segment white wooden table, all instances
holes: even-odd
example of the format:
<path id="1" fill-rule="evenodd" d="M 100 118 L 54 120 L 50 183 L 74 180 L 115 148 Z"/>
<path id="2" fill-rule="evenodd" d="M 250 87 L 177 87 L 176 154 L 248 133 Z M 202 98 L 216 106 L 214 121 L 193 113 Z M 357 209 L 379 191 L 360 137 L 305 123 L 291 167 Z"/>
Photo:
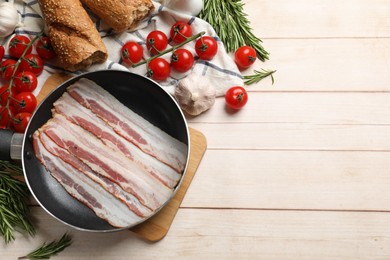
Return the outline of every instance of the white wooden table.
<path id="1" fill-rule="evenodd" d="M 100 234 L 77 232 L 56 221 L 36 205 L 31 208 L 39 233 L 33 238 L 18 235 L 16 241 L 9 245 L 0 244 L 0 259 L 14 259 L 25 254 L 43 242 L 59 238 L 65 231 L 72 231 L 75 243 L 54 259 L 300 259 L 390 259 L 390 1 L 385 0 L 260 0 L 245 0 L 245 8 L 256 34 L 263 39 L 265 48 L 272 54 L 266 63 L 257 62 L 252 69 L 268 68 L 277 70 L 274 86 L 269 79 L 249 87 L 249 101 L 246 107 L 234 115 L 225 110 L 224 100 L 220 98 L 209 112 L 189 121 L 190 126 L 203 132 L 208 140 L 208 149 L 167 236 L 158 243 L 147 243 L 127 232 Z"/>

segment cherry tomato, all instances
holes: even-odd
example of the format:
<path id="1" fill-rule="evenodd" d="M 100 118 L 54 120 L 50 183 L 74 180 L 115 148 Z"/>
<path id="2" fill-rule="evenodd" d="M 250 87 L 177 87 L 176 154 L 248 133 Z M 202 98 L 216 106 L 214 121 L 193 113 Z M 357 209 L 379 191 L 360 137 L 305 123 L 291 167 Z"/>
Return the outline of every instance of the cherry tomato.
<path id="1" fill-rule="evenodd" d="M 29 71 L 33 73 L 37 76 L 38 76 L 42 73 L 44 64 L 43 61 L 38 55 L 34 54 L 27 54 L 29 55 L 25 55 L 21 62 L 19 67 L 20 67 L 22 71 Z"/>
<path id="2" fill-rule="evenodd" d="M 30 39 L 28 37 L 21 35 L 16 35 L 10 40 L 9 47 L 9 55 L 12 57 L 16 58 L 20 58 L 25 50 L 27 49 L 27 45 L 30 43 Z M 27 51 L 26 54 L 30 54 L 32 50 L 32 46 L 30 46 Z"/>
<path id="3" fill-rule="evenodd" d="M 191 26 L 187 23 L 182 21 L 178 21 L 171 27 L 170 32 L 170 36 L 173 42 L 177 43 L 181 43 L 185 41 L 188 38 L 192 36 L 192 30 Z"/>
<path id="4" fill-rule="evenodd" d="M 16 75 L 13 82 L 16 90 L 16 92 L 20 93 L 21 92 L 30 92 L 34 91 L 37 86 L 38 80 L 37 82 L 37 78 L 35 74 L 29 71 L 23 71 Z"/>
<path id="5" fill-rule="evenodd" d="M 15 67 L 16 61 L 11 59 L 5 59 L 0 65 L 0 69 L 1 77 L 6 80 L 10 80 L 13 74 L 14 69 Z M 15 74 L 19 71 L 20 71 L 19 67 L 17 71 Z"/>
<path id="6" fill-rule="evenodd" d="M 132 41 L 129 41 L 122 46 L 121 51 L 121 56 L 124 62 L 130 65 L 137 63 L 141 61 L 143 57 L 143 49 L 141 45 L 136 42 Z"/>
<path id="7" fill-rule="evenodd" d="M 160 80 L 160 81 L 164 80 L 169 76 L 170 72 L 170 66 L 168 62 L 165 59 L 161 58 L 156 58 L 152 60 L 151 60 L 148 65 L 148 70 L 147 74 L 149 78 L 150 77 L 155 80 Z"/>
<path id="8" fill-rule="evenodd" d="M 12 124 L 12 120 L 15 114 L 15 109 L 11 106 L 10 105 L 8 109 L 4 106 L 2 107 L 0 107 L 0 129 L 9 128 L 7 129 L 11 128 Z"/>
<path id="9" fill-rule="evenodd" d="M 235 86 L 233 87 L 232 87 L 226 92 L 225 99 L 228 106 L 233 109 L 241 109 L 247 103 L 248 99 L 248 95 L 246 91 L 243 87 L 239 86 Z"/>
<path id="10" fill-rule="evenodd" d="M 157 30 L 154 30 L 148 34 L 146 41 L 146 45 L 148 50 L 151 54 L 151 55 L 155 55 L 162 51 L 167 47 L 168 43 L 168 39 L 166 35 L 161 31 Z"/>
<path id="11" fill-rule="evenodd" d="M 0 89 L 0 104 L 1 106 L 5 106 L 7 103 L 8 98 L 9 98 L 11 92 L 11 98 L 14 98 L 16 94 L 16 93 L 14 89 L 15 88 L 11 88 L 11 90 L 9 90 L 9 86 L 7 84 L 6 86 L 2 86 Z M 12 103 L 11 101 L 10 103 Z"/>
<path id="12" fill-rule="evenodd" d="M 20 133 L 24 133 L 31 118 L 31 113 L 26 112 L 22 112 L 17 114 L 16 114 L 13 121 L 13 125 L 15 129 L 16 132 Z"/>
<path id="13" fill-rule="evenodd" d="M 3 59 L 5 51 L 4 47 L 0 45 L 0 61 Z"/>
<path id="14" fill-rule="evenodd" d="M 195 46 L 195 50 L 200 59 L 206 60 L 210 60 L 213 59 L 216 54 L 218 50 L 218 46 L 217 41 L 212 37 L 208 36 L 204 36 L 199 39 L 196 42 Z"/>
<path id="15" fill-rule="evenodd" d="M 171 66 L 176 70 L 180 72 L 185 72 L 192 68 L 194 62 L 194 58 L 191 52 L 185 49 L 177 49 L 172 53 L 171 60 Z"/>
<path id="16" fill-rule="evenodd" d="M 51 44 L 51 42 L 49 38 L 45 36 L 43 36 L 39 38 L 35 46 L 38 54 L 41 58 L 49 60 L 50 59 L 54 58 L 56 55 Z"/>
<path id="17" fill-rule="evenodd" d="M 238 48 L 235 53 L 235 63 L 236 63 L 238 67 L 243 69 L 248 68 L 255 62 L 256 58 L 256 52 L 252 47 L 248 46 L 243 46 L 239 48 Z"/>
<path id="18" fill-rule="evenodd" d="M 14 99 L 12 103 L 15 108 L 16 112 L 27 112 L 32 113 L 35 109 L 37 105 L 37 100 L 35 96 L 30 92 L 24 92 L 17 94 L 14 98 Z"/>

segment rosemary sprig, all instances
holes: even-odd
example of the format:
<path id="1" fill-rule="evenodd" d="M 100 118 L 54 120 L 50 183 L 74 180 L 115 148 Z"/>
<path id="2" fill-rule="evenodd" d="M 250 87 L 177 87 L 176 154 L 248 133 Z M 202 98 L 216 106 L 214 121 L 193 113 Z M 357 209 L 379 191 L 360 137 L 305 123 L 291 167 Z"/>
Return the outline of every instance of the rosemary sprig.
<path id="1" fill-rule="evenodd" d="M 48 244 L 44 243 L 38 248 L 31 252 L 25 256 L 20 257 L 17 259 L 49 259 L 50 257 L 55 255 L 59 253 L 72 244 L 72 238 L 70 234 L 66 233 L 57 241 L 53 241 Z"/>
<path id="2" fill-rule="evenodd" d="M 10 175 L 15 176 L 21 176 L 23 175 L 23 171 L 20 165 L 16 164 L 12 162 L 6 161 L 1 161 L 0 159 L 0 171 L 5 172 Z"/>
<path id="3" fill-rule="evenodd" d="M 258 58 L 262 61 L 269 59 L 269 53 L 265 50 L 261 44 L 263 41 L 253 34 L 247 15 L 243 10 L 244 3 L 240 0 L 204 0 L 204 6 L 199 16 L 199 18 L 203 19 L 212 25 L 216 31 L 228 52 L 233 52 L 238 48 L 244 45 L 248 45 L 254 48 L 256 51 Z"/>
<path id="4" fill-rule="evenodd" d="M 0 161 L 0 233 L 4 238 L 6 244 L 15 239 L 14 233 L 17 231 L 23 230 L 31 235 L 35 235 L 35 229 L 30 220 L 29 219 L 29 209 L 27 205 L 27 200 L 30 194 L 26 184 L 19 180 L 13 178 L 12 176 L 20 176 L 22 173 L 20 166 L 7 162 Z"/>
<path id="5" fill-rule="evenodd" d="M 243 76 L 244 82 L 245 85 L 249 85 L 255 83 L 257 83 L 263 79 L 269 76 L 271 76 L 272 84 L 274 84 L 274 80 L 273 73 L 277 72 L 275 71 L 277 70 L 267 70 L 261 69 L 260 71 L 256 70 L 254 70 L 254 73 L 256 74 Z"/>

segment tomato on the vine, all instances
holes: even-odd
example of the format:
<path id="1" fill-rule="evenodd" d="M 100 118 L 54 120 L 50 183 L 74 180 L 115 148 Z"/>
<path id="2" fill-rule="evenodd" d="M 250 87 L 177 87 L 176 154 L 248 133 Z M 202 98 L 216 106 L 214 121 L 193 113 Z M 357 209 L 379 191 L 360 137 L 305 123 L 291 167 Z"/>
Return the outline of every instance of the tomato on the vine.
<path id="1" fill-rule="evenodd" d="M 0 63 L 0 69 L 1 77 L 6 80 L 10 80 L 13 74 L 15 67 L 16 61 L 11 59 L 7 59 Z M 15 71 L 15 75 L 19 70 L 20 72 L 20 69 L 19 67 L 16 73 Z"/>
<path id="2" fill-rule="evenodd" d="M 22 71 L 29 71 L 33 73 L 37 76 L 38 76 L 42 73 L 44 64 L 43 60 L 37 55 L 35 54 L 29 54 L 24 56 L 19 66 Z"/>
<path id="3" fill-rule="evenodd" d="M 18 74 L 15 77 L 13 82 L 16 90 L 16 92 L 20 93 L 21 92 L 30 92 L 34 91 L 37 86 L 38 81 L 37 80 L 37 76 L 33 73 L 29 71 L 23 71 Z"/>
<path id="4" fill-rule="evenodd" d="M 14 98 L 12 103 L 17 113 L 18 112 L 27 112 L 32 113 L 35 109 L 37 105 L 37 100 L 35 96 L 30 92 L 23 92 L 18 94 L 14 97 Z"/>
<path id="5" fill-rule="evenodd" d="M 15 111 L 13 107 L 11 106 L 8 107 L 8 109 L 4 106 L 0 106 L 0 129 L 9 128 L 11 128 L 12 124 L 12 120 L 15 114 Z"/>
<path id="6" fill-rule="evenodd" d="M 170 30 L 170 36 L 173 42 L 178 43 L 178 44 L 183 42 L 188 38 L 192 36 L 192 30 L 191 26 L 187 23 L 182 21 L 176 21 L 178 22 L 174 23 Z"/>
<path id="7" fill-rule="evenodd" d="M 141 45 L 134 41 L 129 41 L 124 44 L 121 49 L 121 56 L 124 62 L 130 65 L 137 63 L 141 61 L 143 57 L 143 49 Z"/>
<path id="8" fill-rule="evenodd" d="M 31 113 L 26 112 L 23 112 L 16 114 L 13 121 L 13 125 L 16 132 L 20 133 L 24 133 L 31 118 Z"/>
<path id="9" fill-rule="evenodd" d="M 147 49 L 151 54 L 151 55 L 155 55 L 162 51 L 167 47 L 168 43 L 168 39 L 166 35 L 161 31 L 157 30 L 154 30 L 149 33 L 146 39 L 146 43 Z"/>
<path id="10" fill-rule="evenodd" d="M 195 50 L 200 59 L 206 60 L 210 60 L 214 58 L 214 57 L 217 53 L 218 49 L 218 45 L 216 40 L 212 37 L 208 36 L 204 36 L 202 37 L 196 41 L 195 46 Z"/>
<path id="11" fill-rule="evenodd" d="M 226 104 L 231 108 L 234 109 L 241 109 L 247 103 L 248 99 L 248 95 L 246 91 L 243 87 L 239 86 L 235 86 L 228 89 L 228 90 L 225 95 Z"/>
<path id="12" fill-rule="evenodd" d="M 256 58 L 256 52 L 252 47 L 248 46 L 243 46 L 239 48 L 238 48 L 235 53 L 235 62 L 238 66 L 240 68 L 244 69 L 248 68 L 255 62 Z"/>
<path id="13" fill-rule="evenodd" d="M 152 60 L 151 60 L 148 65 L 148 69 L 147 76 L 152 78 L 152 79 L 161 81 L 167 79 L 170 73 L 170 66 L 168 62 L 165 59 L 161 58 L 156 58 Z"/>
<path id="14" fill-rule="evenodd" d="M 5 53 L 5 48 L 4 47 L 0 45 L 0 62 L 3 58 Z"/>
<path id="15" fill-rule="evenodd" d="M 10 95 L 11 95 L 11 99 L 12 97 L 13 99 L 16 94 L 14 88 L 9 89 L 9 86 L 7 85 L 0 87 L 0 104 L 1 106 L 5 106 L 7 104 L 7 100 L 8 100 Z"/>
<path id="16" fill-rule="evenodd" d="M 54 58 L 56 55 L 56 53 L 54 51 L 50 40 L 49 37 L 45 36 L 41 36 L 38 40 L 35 46 L 38 54 L 41 58 L 49 60 L 50 59 Z"/>
<path id="17" fill-rule="evenodd" d="M 9 55 L 12 57 L 16 58 L 20 58 L 25 50 L 27 49 L 27 46 L 30 42 L 30 40 L 28 37 L 21 35 L 16 35 L 10 40 L 9 47 Z M 29 46 L 28 50 L 26 52 L 26 54 L 30 54 L 32 50 L 32 46 Z"/>
<path id="18" fill-rule="evenodd" d="M 176 70 L 180 72 L 185 72 L 192 68 L 194 62 L 194 58 L 191 52 L 185 49 L 177 49 L 172 53 L 171 60 L 171 66 Z"/>

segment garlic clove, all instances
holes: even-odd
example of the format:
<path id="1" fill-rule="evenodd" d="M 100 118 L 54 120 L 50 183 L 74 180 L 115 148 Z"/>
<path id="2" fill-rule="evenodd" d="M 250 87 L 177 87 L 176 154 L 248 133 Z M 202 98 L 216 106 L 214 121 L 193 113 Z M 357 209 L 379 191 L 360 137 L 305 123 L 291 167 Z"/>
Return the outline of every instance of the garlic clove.
<path id="1" fill-rule="evenodd" d="M 5 37 L 13 33 L 15 29 L 19 24 L 19 15 L 13 3 L 9 2 L 2 2 L 4 3 L 0 3 L 0 37 Z"/>
<path id="2" fill-rule="evenodd" d="M 201 76 L 194 72 L 193 72 L 185 78 L 179 81 L 179 83 L 175 90 L 175 94 L 174 95 L 180 106 L 187 114 L 195 116 L 200 114 L 211 108 L 214 105 L 216 96 L 216 90 L 207 77 Z"/>

